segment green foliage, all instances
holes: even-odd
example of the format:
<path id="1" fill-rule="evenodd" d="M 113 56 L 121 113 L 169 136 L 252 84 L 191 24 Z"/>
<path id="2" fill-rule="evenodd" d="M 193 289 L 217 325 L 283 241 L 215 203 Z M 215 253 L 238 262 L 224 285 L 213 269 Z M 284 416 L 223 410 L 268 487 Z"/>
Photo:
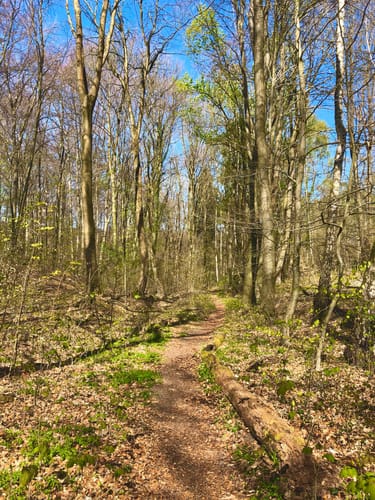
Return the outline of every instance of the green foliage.
<path id="1" fill-rule="evenodd" d="M 338 367 L 329 367 L 331 368 L 326 368 L 323 370 L 323 374 L 328 377 L 330 377 L 336 375 L 340 372 L 340 368 Z"/>
<path id="2" fill-rule="evenodd" d="M 51 450 L 51 444 L 54 440 L 54 434 L 52 430 L 37 429 L 31 432 L 28 438 L 26 445 L 24 449 L 24 456 L 35 461 L 40 464 L 44 464 L 49 463 L 52 457 Z"/>
<path id="3" fill-rule="evenodd" d="M 187 310 L 178 311 L 176 315 L 179 324 L 184 324 L 189 322 L 198 320 L 198 315 L 197 311 L 188 310 L 186 309 Z"/>
<path id="4" fill-rule="evenodd" d="M 236 448 L 233 453 L 233 458 L 237 461 L 241 460 L 247 462 L 249 466 L 253 465 L 264 455 L 264 451 L 260 448 L 254 450 L 245 445 L 241 445 Z"/>
<path id="5" fill-rule="evenodd" d="M 33 395 L 35 399 L 40 398 L 48 397 L 50 393 L 49 380 L 39 376 L 32 380 L 26 381 L 24 390 L 25 394 Z"/>
<path id="6" fill-rule="evenodd" d="M 328 146 L 329 140 L 329 128 L 328 124 L 324 121 L 318 119 L 315 115 L 311 115 L 308 120 L 307 125 L 307 140 L 309 149 L 313 150 L 314 157 L 318 160 L 322 160 L 329 157 L 329 150 Z"/>
<path id="7" fill-rule="evenodd" d="M 201 362 L 198 368 L 198 375 L 199 381 L 203 384 L 205 393 L 208 394 L 216 393 L 220 391 L 220 387 L 216 384 L 215 379 L 211 370 L 205 362 Z"/>
<path id="8" fill-rule="evenodd" d="M 32 480 L 37 474 L 38 470 L 38 468 L 35 464 L 31 464 L 23 467 L 20 474 L 19 483 L 20 488 L 25 488 Z"/>
<path id="9" fill-rule="evenodd" d="M 21 475 L 21 471 L 0 470 L 0 491 L 7 491 L 10 489 L 14 489 L 14 491 L 19 483 Z"/>
<path id="10" fill-rule="evenodd" d="M 86 448 L 93 447 L 97 447 L 101 444 L 101 440 L 99 436 L 95 434 L 95 427 L 78 424 L 67 424 L 58 429 L 58 432 L 63 435 L 68 436 L 74 446 L 78 445 L 78 446 Z"/>
<path id="11" fill-rule="evenodd" d="M 225 300 L 225 308 L 226 312 L 238 312 L 238 313 L 242 312 L 245 308 L 244 304 L 242 300 L 238 298 L 230 297 Z"/>
<path id="12" fill-rule="evenodd" d="M 74 466 L 74 465 L 78 465 L 79 467 L 83 468 L 87 465 L 94 465 L 96 461 L 95 456 L 91 455 L 88 453 L 72 452 L 68 458 L 67 456 L 67 467 L 70 468 Z"/>
<path id="13" fill-rule="evenodd" d="M 346 466 L 341 470 L 340 475 L 341 478 L 349 480 L 346 486 L 346 491 L 350 494 L 352 498 L 356 499 L 375 500 L 375 473 L 371 472 L 366 472 L 361 474 L 355 467 L 351 466 Z"/>
<path id="14" fill-rule="evenodd" d="M 118 464 L 108 464 L 108 468 L 112 471 L 115 477 L 115 478 L 119 478 L 119 477 L 128 475 L 132 470 L 132 466 L 129 464 L 120 465 Z"/>
<path id="15" fill-rule="evenodd" d="M 9 449 L 11 449 L 16 446 L 22 444 L 23 441 L 21 435 L 21 431 L 17 429 L 5 429 L 0 440 L 0 446 L 3 446 Z"/>
<path id="16" fill-rule="evenodd" d="M 163 329 L 160 325 L 156 324 L 152 324 L 147 328 L 146 333 L 146 338 L 148 343 L 162 343 L 166 341 L 164 334 Z"/>
<path id="17" fill-rule="evenodd" d="M 82 383 L 87 386 L 93 388 L 99 388 L 100 384 L 98 374 L 93 371 L 88 371 L 82 378 Z"/>
<path id="18" fill-rule="evenodd" d="M 62 489 L 62 483 L 60 477 L 58 476 L 65 476 L 66 477 L 67 475 L 60 471 L 60 475 L 54 474 L 48 475 L 40 485 L 38 489 L 43 492 L 49 494 L 51 494 L 58 491 Z"/>
<path id="19" fill-rule="evenodd" d="M 198 373 L 199 381 L 208 383 L 213 384 L 215 381 L 213 374 L 209 367 L 206 363 L 202 362 L 198 367 Z"/>
<path id="20" fill-rule="evenodd" d="M 47 465 L 51 463 L 53 457 L 58 456 L 65 460 L 68 468 L 78 464 L 81 468 L 86 465 L 95 463 L 95 457 L 87 451 L 100 446 L 101 440 L 99 436 L 95 434 L 95 430 L 93 427 L 76 424 L 68 424 L 56 429 L 39 429 L 31 432 L 28 438 L 24 451 L 24 456 L 31 460 L 33 466 L 40 465 Z"/>
<path id="21" fill-rule="evenodd" d="M 327 453 L 322 456 L 329 462 L 332 463 L 336 463 L 337 460 L 336 459 L 332 453 Z"/>
<path id="22" fill-rule="evenodd" d="M 260 482 L 260 484 L 257 489 L 255 496 L 251 496 L 249 500 L 260 500 L 258 499 L 267 500 L 284 500 L 284 496 L 281 491 L 280 480 L 279 476 L 275 475 L 268 480 L 264 480 Z"/>
<path id="23" fill-rule="evenodd" d="M 213 9 L 200 4 L 198 7 L 198 13 L 197 15 L 186 30 L 186 35 L 185 37 L 188 50 L 192 55 L 198 55 L 213 50 L 219 50 L 220 47 L 224 45 L 224 33 L 220 28 Z"/>
<path id="24" fill-rule="evenodd" d="M 197 319 L 205 319 L 211 313 L 216 309 L 213 301 L 210 295 L 204 294 L 193 295 L 191 302 L 193 307 L 197 310 Z"/>
<path id="25" fill-rule="evenodd" d="M 154 384 L 160 379 L 160 375 L 156 372 L 152 370 L 144 369 L 135 369 L 118 368 L 118 370 L 108 375 L 111 385 L 116 388 L 123 385 L 128 385 L 134 383 L 141 384 L 139 385 L 150 387 Z"/>
<path id="26" fill-rule="evenodd" d="M 305 446 L 302 451 L 303 454 L 308 456 L 311 455 L 312 455 L 313 451 L 313 450 L 314 449 L 309 446 Z"/>
<path id="27" fill-rule="evenodd" d="M 277 385 L 277 393 L 280 398 L 280 399 L 284 399 L 287 392 L 292 390 L 295 386 L 295 384 L 292 380 L 286 379 L 285 380 L 281 380 Z"/>

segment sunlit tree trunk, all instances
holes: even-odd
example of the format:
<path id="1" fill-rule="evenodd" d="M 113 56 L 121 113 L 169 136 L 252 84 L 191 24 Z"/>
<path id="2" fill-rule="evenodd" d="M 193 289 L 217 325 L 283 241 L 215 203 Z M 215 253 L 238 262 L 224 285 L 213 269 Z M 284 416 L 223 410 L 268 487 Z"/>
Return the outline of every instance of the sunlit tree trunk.
<path id="1" fill-rule="evenodd" d="M 300 290 L 300 274 L 301 246 L 302 230 L 301 226 L 302 222 L 302 186 L 305 172 L 306 152 L 306 133 L 307 111 L 307 102 L 305 72 L 303 58 L 303 51 L 301 35 L 300 8 L 300 0 L 295 0 L 295 11 L 294 15 L 295 27 L 295 46 L 298 59 L 297 65 L 298 71 L 296 96 L 297 114 L 295 128 L 296 132 L 295 145 L 295 156 L 294 161 L 295 165 L 294 172 L 294 192 L 292 212 L 292 219 L 294 222 L 294 228 L 292 242 L 292 257 L 293 261 L 292 266 L 292 281 L 291 294 L 285 317 L 286 327 L 286 332 L 289 333 L 289 321 L 294 315 Z"/>
<path id="2" fill-rule="evenodd" d="M 71 18 L 67 0 L 67 11 L 71 29 L 75 39 L 76 45 L 77 86 L 81 105 L 81 200 L 82 222 L 82 243 L 86 275 L 86 289 L 89 295 L 99 288 L 99 273 L 97 261 L 96 242 L 96 230 L 94 218 L 93 197 L 93 168 L 92 164 L 93 142 L 93 114 L 100 86 L 103 68 L 107 58 L 114 28 L 114 22 L 119 1 L 115 1 L 111 9 L 109 0 L 103 0 L 100 11 L 99 24 L 96 20 L 92 20 L 97 29 L 98 38 L 94 61 L 93 76 L 90 83 L 90 79 L 85 60 L 83 22 L 80 0 L 73 0 L 75 24 Z M 108 28 L 108 16 L 110 19 Z"/>
<path id="3" fill-rule="evenodd" d="M 239 48 L 240 60 L 241 87 L 243 103 L 243 149 L 242 154 L 245 173 L 248 179 L 248 193 L 249 221 L 249 228 L 250 238 L 249 251 L 246 257 L 246 262 L 242 294 L 244 302 L 255 305 L 257 300 L 256 295 L 256 287 L 258 264 L 258 238 L 255 203 L 256 163 L 254 155 L 253 125 L 251 120 L 249 91 L 248 70 L 248 63 L 246 51 L 246 46 L 245 23 L 246 14 L 245 9 L 247 3 L 243 0 L 232 0 L 232 4 L 234 9 L 236 20 L 236 28 Z"/>
<path id="4" fill-rule="evenodd" d="M 254 39 L 253 44 L 254 66 L 255 94 L 255 130 L 257 157 L 257 164 L 259 183 L 260 210 L 262 229 L 262 283 L 260 297 L 260 303 L 265 312 L 270 315 L 274 315 L 275 299 L 275 245 L 272 210 L 270 175 L 270 157 L 266 137 L 266 102 L 267 96 L 266 91 L 265 68 L 265 62 L 264 58 L 265 50 L 265 41 L 266 21 L 265 8 L 261 0 L 255 0 L 253 5 L 254 13 Z"/>
<path id="5" fill-rule="evenodd" d="M 338 5 L 336 35 L 336 79 L 334 99 L 335 119 L 335 124 L 337 140 L 337 144 L 332 177 L 332 185 L 326 214 L 322 214 L 323 221 L 326 225 L 326 233 L 324 254 L 321 263 L 321 272 L 319 281 L 318 292 L 314 300 L 314 306 L 316 317 L 322 320 L 328 309 L 332 294 L 332 273 L 335 267 L 335 250 L 336 240 L 341 231 L 337 224 L 338 218 L 338 199 L 341 188 L 341 181 L 346 141 L 346 130 L 343 118 L 343 87 L 345 71 L 344 23 L 344 16 L 345 0 L 339 0 Z"/>

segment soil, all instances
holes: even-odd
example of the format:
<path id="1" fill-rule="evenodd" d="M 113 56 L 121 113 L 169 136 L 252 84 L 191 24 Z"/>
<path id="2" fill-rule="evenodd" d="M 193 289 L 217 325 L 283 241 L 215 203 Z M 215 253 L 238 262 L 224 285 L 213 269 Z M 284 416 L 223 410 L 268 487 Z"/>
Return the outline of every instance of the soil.
<path id="1" fill-rule="evenodd" d="M 221 419 L 222 411 L 211 397 L 205 393 L 198 379 L 199 350 L 209 343 L 215 331 L 222 323 L 224 316 L 223 306 L 218 303 L 218 308 L 206 321 L 186 326 L 181 337 L 181 329 L 174 329 L 174 337 L 169 343 L 164 354 L 161 370 L 162 382 L 155 387 L 152 405 L 148 406 L 142 435 L 137 440 L 133 472 L 134 489 L 131 498 L 175 499 L 200 499 L 237 499 L 248 498 L 245 492 L 245 483 L 232 458 L 233 433 L 228 434 Z"/>

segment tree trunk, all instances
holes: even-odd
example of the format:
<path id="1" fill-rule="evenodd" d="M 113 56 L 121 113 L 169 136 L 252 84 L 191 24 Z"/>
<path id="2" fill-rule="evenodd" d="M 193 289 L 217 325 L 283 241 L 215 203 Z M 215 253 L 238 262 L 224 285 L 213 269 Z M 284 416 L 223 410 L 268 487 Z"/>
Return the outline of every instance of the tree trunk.
<path id="1" fill-rule="evenodd" d="M 204 353 L 204 359 L 212 370 L 216 380 L 222 388 L 224 393 L 248 428 L 255 439 L 267 452 L 270 456 L 279 460 L 280 470 L 285 471 L 289 490 L 294 486 L 315 498 L 312 494 L 315 488 L 316 472 L 313 457 L 308 454 L 304 454 L 305 440 L 301 433 L 278 415 L 275 409 L 265 401 L 244 388 L 235 378 L 233 372 L 227 367 L 221 365 L 213 353 Z"/>
<path id="2" fill-rule="evenodd" d="M 344 23 L 344 14 L 345 0 L 339 0 L 338 5 L 336 36 L 336 82 L 334 99 L 335 113 L 335 124 L 337 140 L 338 142 L 334 162 L 332 185 L 326 218 L 322 215 L 324 223 L 327 224 L 325 246 L 324 254 L 321 266 L 321 273 L 319 281 L 318 292 L 314 300 L 315 317 L 321 321 L 328 310 L 332 295 L 332 290 L 331 275 L 335 266 L 335 246 L 337 237 L 341 229 L 338 229 L 338 199 L 341 187 L 341 180 L 345 150 L 346 140 L 346 131 L 343 119 L 343 86 L 345 70 Z"/>
<path id="3" fill-rule="evenodd" d="M 100 12 L 100 20 L 98 25 L 96 18 L 93 22 L 97 28 L 97 46 L 94 61 L 93 73 L 90 86 L 85 60 L 84 37 L 80 0 L 73 0 L 75 23 L 73 23 L 67 0 L 67 13 L 70 26 L 76 42 L 76 64 L 78 93 L 80 98 L 81 108 L 81 190 L 82 230 L 82 246 L 86 271 L 86 290 L 89 296 L 99 287 L 99 278 L 96 251 L 95 228 L 93 201 L 92 145 L 93 137 L 93 113 L 100 86 L 103 68 L 108 56 L 119 0 L 115 0 L 111 9 L 108 0 L 103 0 Z M 95 6 L 98 7 L 98 1 Z M 108 15 L 110 18 L 108 23 Z"/>
<path id="4" fill-rule="evenodd" d="M 82 245 L 86 269 L 86 289 L 89 294 L 96 290 L 99 286 L 99 280 L 96 249 L 96 231 L 94 217 L 93 201 L 92 162 L 92 107 L 86 100 L 82 106 L 82 128 L 81 145 L 82 149 L 81 154 L 81 199 L 82 221 Z"/>
<path id="5" fill-rule="evenodd" d="M 145 218 L 143 196 L 143 192 L 142 171 L 138 148 L 139 142 L 138 136 L 136 139 L 137 143 L 133 152 L 133 157 L 135 165 L 134 169 L 135 171 L 135 210 L 136 234 L 137 238 L 140 262 L 140 270 L 137 291 L 141 296 L 144 296 L 146 292 L 148 279 L 148 247 L 145 229 Z"/>
<path id="6" fill-rule="evenodd" d="M 253 44 L 254 66 L 255 90 L 255 129 L 258 173 L 260 184 L 260 208 L 262 228 L 262 284 L 260 296 L 260 302 L 263 309 L 266 313 L 272 316 L 275 311 L 275 244 L 272 211 L 270 176 L 269 154 L 266 136 L 266 91 L 264 54 L 265 50 L 265 31 L 266 27 L 265 10 L 261 0 L 254 0 L 254 40 Z"/>
<path id="7" fill-rule="evenodd" d="M 304 176 L 306 157 L 306 134 L 307 112 L 307 101 L 305 75 L 301 35 L 300 14 L 300 0 L 295 0 L 295 25 L 296 29 L 295 40 L 296 51 L 298 55 L 298 61 L 297 65 L 298 69 L 297 104 L 297 116 L 296 125 L 297 135 L 296 139 L 295 178 L 293 212 L 294 229 L 293 236 L 293 254 L 291 295 L 285 317 L 286 327 L 286 332 L 289 333 L 289 326 L 288 322 L 293 318 L 295 311 L 300 290 L 300 273 L 301 235 L 302 231 L 301 224 L 302 200 L 302 185 Z"/>

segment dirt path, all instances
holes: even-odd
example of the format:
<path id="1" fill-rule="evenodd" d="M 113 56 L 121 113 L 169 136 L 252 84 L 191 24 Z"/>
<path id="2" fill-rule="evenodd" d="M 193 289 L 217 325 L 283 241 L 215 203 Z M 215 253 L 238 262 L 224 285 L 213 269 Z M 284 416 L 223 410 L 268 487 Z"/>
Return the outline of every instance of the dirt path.
<path id="1" fill-rule="evenodd" d="M 186 327 L 187 336 L 176 336 L 171 340 L 166 349 L 161 370 L 163 382 L 155 388 L 153 403 L 147 410 L 144 434 L 138 438 L 134 459 L 134 493 L 131 498 L 140 499 L 183 499 L 216 500 L 249 498 L 244 493 L 244 484 L 231 458 L 233 434 L 228 432 L 220 421 L 220 411 L 209 396 L 205 394 L 197 378 L 197 369 L 199 362 L 198 351 L 210 341 L 216 328 L 221 324 L 224 314 L 222 305 L 218 304 L 218 309 L 204 322 Z"/>

